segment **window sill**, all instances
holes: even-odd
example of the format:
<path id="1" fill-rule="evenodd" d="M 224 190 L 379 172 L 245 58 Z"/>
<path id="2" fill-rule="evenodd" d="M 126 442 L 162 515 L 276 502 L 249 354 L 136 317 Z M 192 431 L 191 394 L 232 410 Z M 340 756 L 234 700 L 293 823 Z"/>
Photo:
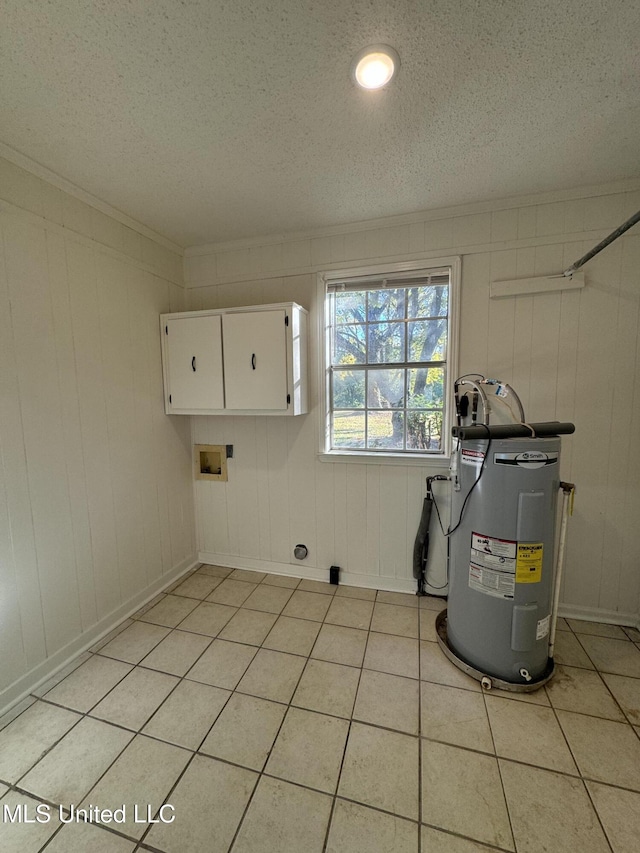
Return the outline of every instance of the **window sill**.
<path id="1" fill-rule="evenodd" d="M 341 462 L 360 464 L 370 464 L 403 466 L 412 465 L 440 469 L 448 469 L 450 464 L 450 458 L 438 455 L 398 454 L 388 455 L 372 452 L 354 452 L 326 451 L 317 453 L 319 460 L 323 462 Z"/>

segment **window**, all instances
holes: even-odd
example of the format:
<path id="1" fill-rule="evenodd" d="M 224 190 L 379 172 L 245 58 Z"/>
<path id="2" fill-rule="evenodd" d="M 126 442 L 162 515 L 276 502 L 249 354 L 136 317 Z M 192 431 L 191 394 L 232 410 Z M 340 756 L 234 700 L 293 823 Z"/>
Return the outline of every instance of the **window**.
<path id="1" fill-rule="evenodd" d="M 369 275 L 325 274 L 325 382 L 326 398 L 325 451 L 333 454 L 400 455 L 443 456 L 448 453 L 450 368 L 452 355 L 452 315 L 455 299 L 452 284 L 452 266 L 440 266 L 429 270 L 391 271 Z"/>

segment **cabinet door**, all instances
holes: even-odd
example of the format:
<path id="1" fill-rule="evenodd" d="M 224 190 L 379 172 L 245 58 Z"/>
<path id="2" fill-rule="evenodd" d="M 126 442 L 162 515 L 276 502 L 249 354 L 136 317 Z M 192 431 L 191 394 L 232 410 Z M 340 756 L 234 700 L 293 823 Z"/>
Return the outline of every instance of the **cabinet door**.
<path id="1" fill-rule="evenodd" d="M 166 353 L 168 369 L 168 392 L 171 398 L 170 409 L 223 409 L 224 403 L 220 315 L 201 317 L 189 317 L 168 319 L 166 323 Z"/>
<path id="2" fill-rule="evenodd" d="M 267 410 L 287 410 L 287 368 L 285 310 L 277 310 L 223 315 L 224 362 L 226 407 L 230 409 Z"/>

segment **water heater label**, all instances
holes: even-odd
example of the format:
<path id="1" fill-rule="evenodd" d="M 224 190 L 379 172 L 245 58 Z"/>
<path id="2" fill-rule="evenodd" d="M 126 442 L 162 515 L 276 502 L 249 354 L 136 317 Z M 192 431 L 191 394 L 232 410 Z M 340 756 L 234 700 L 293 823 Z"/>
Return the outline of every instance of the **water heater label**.
<path id="1" fill-rule="evenodd" d="M 543 551 L 543 543 L 518 543 L 517 549 L 516 572 L 516 583 L 535 583 L 540 582 L 542 575 Z"/>
<path id="2" fill-rule="evenodd" d="M 550 615 L 541 620 L 537 621 L 536 640 L 540 640 L 544 638 L 549 634 L 550 624 Z"/>
<path id="3" fill-rule="evenodd" d="M 469 587 L 479 592 L 495 597 L 506 599 L 513 599 L 515 591 L 515 580 L 514 575 L 498 571 L 494 571 L 490 569 L 471 563 L 469 569 Z"/>
<path id="4" fill-rule="evenodd" d="M 472 532 L 472 539 L 471 546 L 472 550 L 499 557 L 515 559 L 516 555 L 517 541 L 507 540 L 487 536 L 476 532 Z"/>
<path id="5" fill-rule="evenodd" d="M 481 451 L 471 450 L 473 449 L 463 448 L 461 452 L 461 464 L 479 466 L 484 462 L 485 457 L 485 453 Z"/>
<path id="6" fill-rule="evenodd" d="M 529 452 L 511 453 L 498 453 L 494 454 L 494 463 L 503 465 L 516 466 L 522 468 L 535 469 L 544 467 L 558 463 L 559 453 L 555 452 L 527 451 Z"/>

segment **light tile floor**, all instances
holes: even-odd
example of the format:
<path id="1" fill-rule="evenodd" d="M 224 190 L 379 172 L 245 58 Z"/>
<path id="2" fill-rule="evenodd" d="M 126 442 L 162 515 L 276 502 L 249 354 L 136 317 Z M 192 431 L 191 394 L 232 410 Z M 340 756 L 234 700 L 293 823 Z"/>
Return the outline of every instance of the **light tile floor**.
<path id="1" fill-rule="evenodd" d="M 446 659 L 436 643 L 434 622 L 443 600 L 344 587 L 201 565 L 0 720 L 0 849 L 5 853 L 131 853 L 145 850 L 175 853 L 478 853 L 494 850 L 524 853 L 636 853 L 640 848 L 640 631 L 560 619 L 554 680 L 534 694 L 487 693 Z M 115 814 L 109 824 L 68 822 L 70 807 L 109 809 Z"/>

